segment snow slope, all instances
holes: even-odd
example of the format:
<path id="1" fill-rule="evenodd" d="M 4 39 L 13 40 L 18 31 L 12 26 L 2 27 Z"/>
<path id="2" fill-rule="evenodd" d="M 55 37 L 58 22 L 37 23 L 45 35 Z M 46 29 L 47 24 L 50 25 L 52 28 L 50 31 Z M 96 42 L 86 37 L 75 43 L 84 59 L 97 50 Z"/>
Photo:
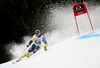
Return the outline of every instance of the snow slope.
<path id="1" fill-rule="evenodd" d="M 22 61 L 15 64 L 10 63 L 16 60 L 14 60 L 0 65 L 0 68 L 100 68 L 100 30 L 97 30 L 97 31 L 86 34 L 74 39 L 64 41 L 58 44 L 57 44 L 47 51 L 46 52 L 42 52 L 42 50 L 39 54 L 39 52 L 36 54 L 35 54 L 29 58 L 24 58 Z"/>

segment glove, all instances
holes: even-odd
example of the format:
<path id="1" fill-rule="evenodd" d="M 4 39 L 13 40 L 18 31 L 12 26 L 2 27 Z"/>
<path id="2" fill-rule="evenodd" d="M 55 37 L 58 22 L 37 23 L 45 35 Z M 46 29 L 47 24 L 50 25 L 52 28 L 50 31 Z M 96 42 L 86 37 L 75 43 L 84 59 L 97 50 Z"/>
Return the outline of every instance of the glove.
<path id="1" fill-rule="evenodd" d="M 30 44 L 26 45 L 28 47 L 31 45 L 28 45 Z"/>
<path id="2" fill-rule="evenodd" d="M 46 46 L 44 46 L 44 50 L 47 51 Z"/>

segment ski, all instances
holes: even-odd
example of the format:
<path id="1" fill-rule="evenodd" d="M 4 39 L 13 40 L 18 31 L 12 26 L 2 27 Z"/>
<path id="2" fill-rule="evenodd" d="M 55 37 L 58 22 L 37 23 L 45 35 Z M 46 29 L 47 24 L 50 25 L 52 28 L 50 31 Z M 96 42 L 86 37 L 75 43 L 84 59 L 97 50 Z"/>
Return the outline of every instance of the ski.
<path id="1" fill-rule="evenodd" d="M 23 58 L 23 57 L 20 57 L 19 59 L 11 63 L 14 64 L 21 61 Z M 30 56 L 34 55 L 32 54 L 34 53 L 31 53 L 28 55 L 24 57 L 30 58 L 32 58 Z M 37 54 L 32 57 L 34 57 L 41 54 L 45 52 L 45 51 L 42 52 Z M 52 48 L 48 48 L 47 51 L 51 49 Z"/>
<path id="2" fill-rule="evenodd" d="M 23 58 L 24 57 L 20 57 L 19 59 L 14 62 L 11 63 L 14 64 L 22 60 Z"/>

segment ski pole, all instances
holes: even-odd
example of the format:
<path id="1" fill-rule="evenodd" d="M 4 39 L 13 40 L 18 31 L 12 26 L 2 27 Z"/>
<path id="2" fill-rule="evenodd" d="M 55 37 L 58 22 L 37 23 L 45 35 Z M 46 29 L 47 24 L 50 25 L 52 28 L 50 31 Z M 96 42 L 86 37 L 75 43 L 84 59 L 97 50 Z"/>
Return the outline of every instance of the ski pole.
<path id="1" fill-rule="evenodd" d="M 21 55 L 24 53 L 27 48 L 27 46 L 22 53 Z"/>

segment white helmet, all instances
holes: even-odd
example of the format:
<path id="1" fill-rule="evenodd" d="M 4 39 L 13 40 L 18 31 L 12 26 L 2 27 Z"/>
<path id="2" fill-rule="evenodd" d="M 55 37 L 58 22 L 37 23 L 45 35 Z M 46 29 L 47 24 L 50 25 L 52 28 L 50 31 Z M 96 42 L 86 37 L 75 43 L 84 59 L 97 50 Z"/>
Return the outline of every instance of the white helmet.
<path id="1" fill-rule="evenodd" d="M 35 30 L 35 34 L 37 34 L 41 35 L 41 34 L 40 30 L 36 29 L 38 30 Z"/>

